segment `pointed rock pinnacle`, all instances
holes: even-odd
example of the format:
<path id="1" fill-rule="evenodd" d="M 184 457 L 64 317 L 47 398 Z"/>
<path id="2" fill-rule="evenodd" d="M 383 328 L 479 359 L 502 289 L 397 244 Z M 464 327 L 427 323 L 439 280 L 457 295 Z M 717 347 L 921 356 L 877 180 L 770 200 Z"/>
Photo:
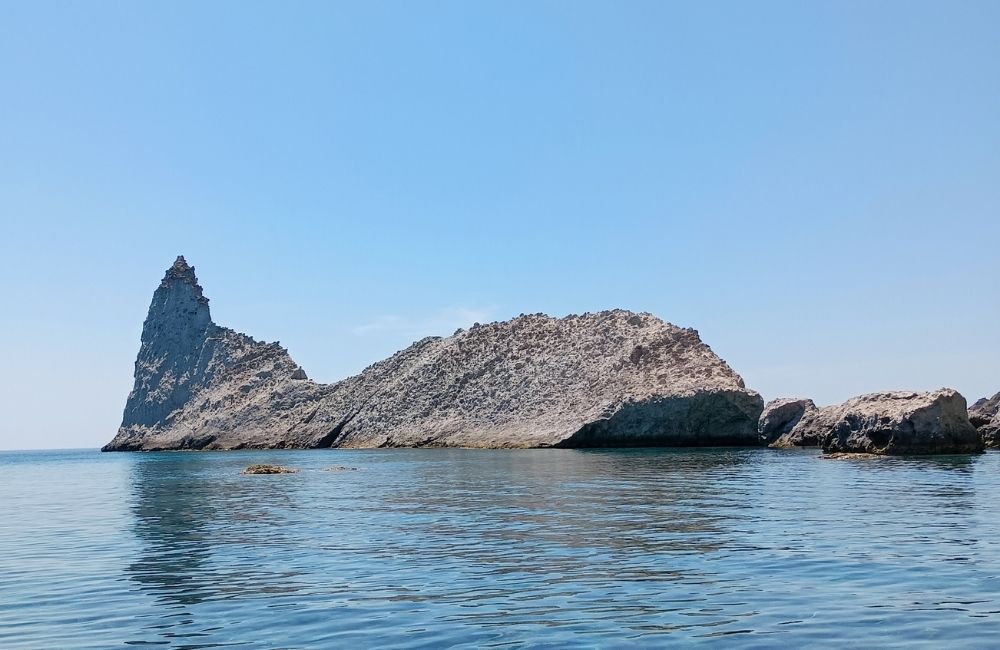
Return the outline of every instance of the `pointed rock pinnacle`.
<path id="1" fill-rule="evenodd" d="M 193 285 L 197 285 L 197 280 L 194 267 L 189 265 L 185 260 L 184 256 L 180 255 L 176 259 L 172 266 L 168 269 L 163 280 L 163 285 L 165 285 L 171 280 L 181 280 Z"/>

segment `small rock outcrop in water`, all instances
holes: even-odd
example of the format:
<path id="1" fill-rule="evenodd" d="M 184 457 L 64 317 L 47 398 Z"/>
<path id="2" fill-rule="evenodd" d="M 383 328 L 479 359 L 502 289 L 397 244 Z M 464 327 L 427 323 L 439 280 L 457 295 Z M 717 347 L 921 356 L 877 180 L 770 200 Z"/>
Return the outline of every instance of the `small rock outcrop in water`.
<path id="1" fill-rule="evenodd" d="M 759 420 L 758 432 L 762 444 L 769 445 L 783 436 L 790 433 L 807 412 L 815 411 L 816 407 L 812 400 L 808 399 L 786 398 L 781 398 L 770 401 L 766 404 Z"/>
<path id="2" fill-rule="evenodd" d="M 305 374 L 279 344 L 262 342 L 211 322 L 208 304 L 192 268 L 179 256 L 156 290 L 144 325 L 134 380 L 118 435 L 103 449 L 114 450 L 434 446 L 500 447 L 705 446 L 757 444 L 757 425 L 763 400 L 690 329 L 675 327 L 651 315 L 615 310 L 558 319 L 539 314 L 470 328 L 445 338 L 429 337 L 350 378 L 330 385 L 305 380 Z"/>
<path id="3" fill-rule="evenodd" d="M 982 450 L 982 445 L 966 414 L 965 399 L 953 389 L 941 389 L 927 393 L 901 391 L 877 393 L 859 396 L 838 405 L 816 408 L 809 402 L 798 421 L 769 445 L 773 448 L 820 446 L 826 453 L 849 454 L 937 454 L 978 452 Z"/>
<path id="4" fill-rule="evenodd" d="M 240 473 L 247 475 L 256 475 L 279 474 L 298 473 L 297 469 L 277 465 L 263 464 L 256 464 L 248 467 Z"/>
<path id="5" fill-rule="evenodd" d="M 929 393 L 903 392 L 888 392 L 860 396 L 832 409 L 829 414 L 832 425 L 822 444 L 824 452 L 833 453 L 909 454 L 932 454 L 969 453 L 982 451 L 983 443 L 968 418 L 966 399 L 953 389 L 940 389 Z"/>
<path id="6" fill-rule="evenodd" d="M 996 393 L 993 397 L 980 399 L 969 408 L 969 417 L 971 422 L 977 429 L 986 447 L 993 448 L 1000 448 L 1000 393 Z"/>

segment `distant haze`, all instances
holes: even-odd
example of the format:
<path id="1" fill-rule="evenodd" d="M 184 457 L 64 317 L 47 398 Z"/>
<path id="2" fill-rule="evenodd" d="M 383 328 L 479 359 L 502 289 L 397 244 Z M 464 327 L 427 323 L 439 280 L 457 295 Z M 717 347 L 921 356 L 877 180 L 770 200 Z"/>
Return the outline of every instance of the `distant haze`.
<path id="1" fill-rule="evenodd" d="M 195 266 L 217 322 L 286 346 L 312 378 L 327 382 L 353 374 L 420 337 L 524 313 L 570 314 L 621 306 L 693 328 L 765 398 L 798 394 L 826 404 L 878 389 L 955 387 L 970 400 L 1000 391 L 997 323 L 1000 319 L 1000 2 L 675 2 L 7 3 L 0 9 L 0 287 L 5 305 L 0 321 L 0 448 L 96 447 L 114 436 L 129 389 L 143 319 L 156 284 L 179 253 Z"/>

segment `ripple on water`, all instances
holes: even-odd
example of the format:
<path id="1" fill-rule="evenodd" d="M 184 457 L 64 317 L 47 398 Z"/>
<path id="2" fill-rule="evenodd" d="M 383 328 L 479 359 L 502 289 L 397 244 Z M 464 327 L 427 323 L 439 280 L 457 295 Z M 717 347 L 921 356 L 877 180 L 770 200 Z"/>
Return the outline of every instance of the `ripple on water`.
<path id="1" fill-rule="evenodd" d="M 745 647 L 792 645 L 989 646 L 1000 630 L 1000 511 L 994 496 L 1000 486 L 1000 454 L 949 458 L 827 462 L 811 452 L 756 450 L 547 450 L 525 451 L 419 450 L 102 454 L 95 452 L 0 453 L 4 527 L 0 528 L 0 648 L 152 646 L 177 648 L 378 646 L 393 647 L 580 645 L 651 647 L 674 641 Z M 255 462 L 300 467 L 299 474 L 242 477 L 239 470 Z M 359 467 L 363 472 L 328 472 L 330 466 Z"/>

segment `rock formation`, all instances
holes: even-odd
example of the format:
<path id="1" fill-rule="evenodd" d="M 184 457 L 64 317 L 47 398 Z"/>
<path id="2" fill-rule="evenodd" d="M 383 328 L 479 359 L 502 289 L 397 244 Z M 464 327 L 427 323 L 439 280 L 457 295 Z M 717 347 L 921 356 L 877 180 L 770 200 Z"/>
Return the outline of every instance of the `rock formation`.
<path id="1" fill-rule="evenodd" d="M 977 430 L 985 447 L 990 448 L 1000 448 L 1000 418 L 995 418 L 992 421 L 977 428 Z"/>
<path id="2" fill-rule="evenodd" d="M 755 445 L 762 399 L 690 329 L 678 328 L 650 315 L 616 310 L 559 319 L 537 314 L 470 328 L 445 338 L 429 337 L 349 378 L 329 386 L 313 382 L 278 343 L 264 343 L 212 322 L 208 305 L 191 267 L 179 256 L 154 293 L 135 366 L 135 380 L 118 434 L 104 449 L 113 450 L 435 446 L 504 447 L 674 446 L 679 445 Z"/>
<path id="3" fill-rule="evenodd" d="M 983 445 L 977 432 L 968 419 L 966 399 L 953 389 L 940 389 L 929 393 L 906 392 L 902 391 L 870 394 L 854 398 L 837 407 L 831 407 L 823 417 L 829 425 L 829 431 L 822 440 L 823 451 L 831 453 L 928 454 L 968 453 L 983 451 Z"/>
<path id="4" fill-rule="evenodd" d="M 958 392 L 951 389 L 941 389 L 928 393 L 900 392 L 876 393 L 855 398 L 838 407 L 830 433 L 823 440 L 823 451 L 884 454 L 917 454 L 968 453 L 982 451 L 983 446 L 978 434 L 969 421 L 966 400 Z"/>
<path id="5" fill-rule="evenodd" d="M 978 427 L 988 423 L 1000 412 L 1000 393 L 998 393 L 990 398 L 982 398 L 969 407 L 969 417 L 972 424 Z"/>
<path id="6" fill-rule="evenodd" d="M 824 438 L 829 434 L 836 419 L 839 406 L 831 406 L 820 408 L 804 409 L 801 417 L 789 430 L 784 432 L 769 444 L 771 448 L 809 447 L 817 447 L 822 446 Z"/>
<path id="7" fill-rule="evenodd" d="M 965 412 L 965 398 L 951 388 L 925 393 L 901 391 L 877 393 L 855 397 L 842 404 L 816 408 L 807 400 L 797 421 L 769 444 L 773 448 L 820 446 L 827 453 L 905 454 L 937 454 L 978 452 L 983 448 Z M 768 409 L 765 410 L 760 423 L 763 432 Z M 777 414 L 771 420 L 780 420 L 780 410 L 775 409 Z M 783 405 L 790 413 L 793 406 Z"/>
<path id="8" fill-rule="evenodd" d="M 971 422 L 977 429 L 986 447 L 993 448 L 1000 448 L 1000 392 L 989 398 L 983 398 L 979 400 L 969 408 L 969 417 Z"/>
<path id="9" fill-rule="evenodd" d="M 761 415 L 758 428 L 759 437 L 762 444 L 768 445 L 791 432 L 807 412 L 815 411 L 816 407 L 811 399 L 778 398 L 767 403 Z"/>

